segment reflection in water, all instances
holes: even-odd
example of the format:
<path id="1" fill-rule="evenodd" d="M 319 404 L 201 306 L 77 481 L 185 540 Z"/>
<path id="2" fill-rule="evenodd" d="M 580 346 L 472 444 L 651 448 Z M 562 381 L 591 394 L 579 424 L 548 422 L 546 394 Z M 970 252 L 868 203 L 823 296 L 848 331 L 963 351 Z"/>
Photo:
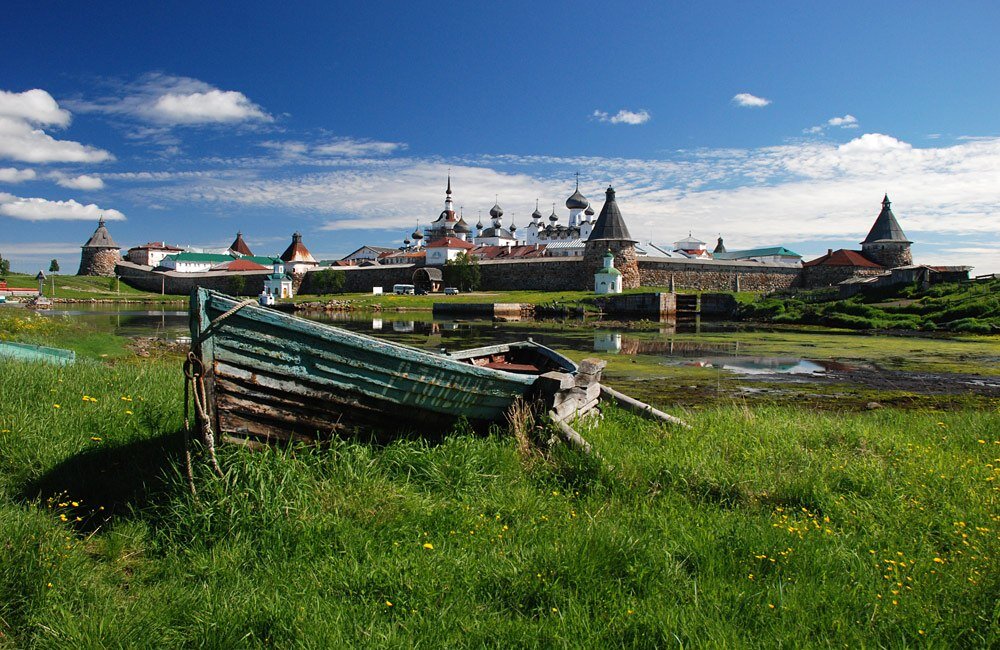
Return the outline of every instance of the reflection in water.
<path id="1" fill-rule="evenodd" d="M 542 344 L 559 350 L 659 357 L 670 363 L 717 368 L 745 375 L 780 374 L 812 375 L 842 368 L 842 364 L 785 357 L 743 357 L 739 341 L 703 341 L 675 337 L 678 331 L 688 334 L 699 331 L 698 324 L 670 319 L 661 321 L 657 332 L 633 332 L 610 329 L 592 330 L 585 327 L 564 328 L 555 321 L 525 321 L 509 324 L 485 319 L 435 320 L 430 312 L 345 312 L 301 312 L 304 317 L 360 332 L 377 332 L 378 336 L 424 348 L 456 350 L 489 344 L 521 341 L 530 337 Z M 74 305 L 66 309 L 55 308 L 38 312 L 52 316 L 64 316 L 79 319 L 95 329 L 123 336 L 157 337 L 173 341 L 189 341 L 188 314 L 182 310 L 116 310 L 106 305 Z"/>
<path id="2" fill-rule="evenodd" d="M 785 374 L 802 375 L 813 375 L 826 373 L 827 369 L 823 364 L 813 361 L 797 358 L 767 357 L 718 357 L 700 359 L 686 364 L 702 367 L 709 367 L 722 369 L 739 374 L 750 375 Z"/>

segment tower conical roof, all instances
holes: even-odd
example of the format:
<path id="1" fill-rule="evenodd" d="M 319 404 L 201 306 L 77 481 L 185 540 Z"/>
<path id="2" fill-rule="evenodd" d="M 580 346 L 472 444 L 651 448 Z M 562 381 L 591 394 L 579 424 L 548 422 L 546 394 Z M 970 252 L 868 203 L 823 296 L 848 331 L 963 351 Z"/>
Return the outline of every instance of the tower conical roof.
<path id="1" fill-rule="evenodd" d="M 723 253 L 727 252 L 723 242 L 723 238 L 719 235 L 716 247 L 713 251 L 713 253 Z"/>
<path id="2" fill-rule="evenodd" d="M 83 248 L 103 248 L 120 249 L 120 246 L 114 241 L 106 227 L 103 215 L 99 220 L 98 226 L 92 236 L 83 246 Z"/>
<path id="3" fill-rule="evenodd" d="M 616 202 L 614 189 L 610 186 L 606 189 L 606 201 L 599 215 L 588 241 L 603 240 L 616 240 L 637 243 L 632 239 Z"/>
<path id="4" fill-rule="evenodd" d="M 295 232 L 292 237 L 292 242 L 280 257 L 280 259 L 286 262 L 305 262 L 316 263 L 315 259 L 308 250 L 302 243 L 302 236 L 300 232 Z"/>
<path id="5" fill-rule="evenodd" d="M 228 249 L 243 256 L 254 256 L 242 237 L 242 233 L 238 232 L 234 241 Z"/>
<path id="6" fill-rule="evenodd" d="M 870 231 L 862 244 L 872 243 L 878 241 L 902 242 L 910 243 L 903 232 L 891 210 L 891 203 L 886 193 L 882 203 L 882 208 Z"/>

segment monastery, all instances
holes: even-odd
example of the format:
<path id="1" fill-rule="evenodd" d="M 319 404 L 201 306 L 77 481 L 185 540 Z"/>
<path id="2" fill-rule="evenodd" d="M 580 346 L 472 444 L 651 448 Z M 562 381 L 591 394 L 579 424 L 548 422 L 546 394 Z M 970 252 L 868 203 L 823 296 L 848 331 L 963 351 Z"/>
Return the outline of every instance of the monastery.
<path id="1" fill-rule="evenodd" d="M 523 230 L 510 219 L 507 224 L 498 198 L 489 212 L 489 224 L 468 225 L 461 211 L 455 211 L 451 179 L 448 175 L 443 209 L 423 232 L 418 225 L 399 248 L 364 246 L 339 260 L 316 261 L 297 232 L 279 257 L 254 255 L 239 232 L 228 249 L 212 252 L 188 250 L 159 241 L 130 248 L 124 260 L 103 219 L 82 249 L 79 275 L 117 275 L 132 286 L 169 293 L 187 293 L 195 285 L 239 292 L 265 292 L 269 280 L 277 293 L 286 273 L 295 290 L 309 292 L 313 273 L 332 268 L 344 273 L 343 291 L 367 291 L 441 273 L 417 273 L 420 269 L 440 267 L 464 254 L 478 261 L 484 290 L 522 289 L 528 286 L 541 290 L 595 289 L 618 290 L 643 286 L 704 291 L 758 291 L 839 286 L 846 292 L 918 279 L 925 283 L 966 278 L 971 267 L 934 267 L 914 264 L 909 242 L 892 210 L 888 196 L 859 250 L 829 250 L 826 255 L 803 263 L 799 255 L 782 246 L 727 251 L 721 235 L 710 252 L 707 243 L 689 235 L 668 246 L 642 245 L 631 236 L 612 187 L 608 186 L 599 215 L 577 185 L 565 202 L 569 215 L 565 226 L 554 208 L 546 218 L 536 206 Z"/>

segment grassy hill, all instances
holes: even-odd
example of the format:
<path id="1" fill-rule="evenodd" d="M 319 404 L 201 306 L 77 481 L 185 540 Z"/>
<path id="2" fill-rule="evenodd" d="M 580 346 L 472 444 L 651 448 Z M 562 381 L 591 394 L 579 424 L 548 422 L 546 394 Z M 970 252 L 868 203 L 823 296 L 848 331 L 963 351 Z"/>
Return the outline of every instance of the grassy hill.
<path id="1" fill-rule="evenodd" d="M 741 319 L 779 323 L 813 324 L 854 329 L 891 329 L 933 331 L 941 330 L 960 333 L 993 334 L 1000 333 L 1000 278 L 986 281 L 935 285 L 926 290 L 912 287 L 890 290 L 874 295 L 858 295 L 846 300 L 823 299 L 823 293 L 813 294 L 806 293 L 787 297 L 770 296 L 743 303 L 741 307 Z"/>
<path id="2" fill-rule="evenodd" d="M 43 293 L 48 298 L 87 300 L 91 299 L 108 300 L 131 300 L 147 302 L 168 302 L 187 301 L 187 296 L 167 296 L 138 290 L 118 281 L 114 278 L 70 275 L 49 274 L 45 282 Z M 11 273 L 4 277 L 9 286 L 37 288 L 38 284 L 34 275 Z"/>

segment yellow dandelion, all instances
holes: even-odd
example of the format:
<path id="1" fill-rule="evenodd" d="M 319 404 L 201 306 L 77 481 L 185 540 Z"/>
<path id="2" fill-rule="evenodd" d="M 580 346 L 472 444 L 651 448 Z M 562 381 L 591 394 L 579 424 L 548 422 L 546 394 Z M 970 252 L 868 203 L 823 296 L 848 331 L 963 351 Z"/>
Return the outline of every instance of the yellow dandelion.
<path id="1" fill-rule="evenodd" d="M 432 544 L 430 543 L 424 543 L 423 546 L 424 549 L 433 550 L 434 548 Z"/>
<path id="2" fill-rule="evenodd" d="M 393 603 L 391 601 L 387 600 L 386 599 L 385 604 L 388 607 L 392 607 L 393 605 Z"/>
<path id="3" fill-rule="evenodd" d="M 79 507 L 79 503 L 76 501 L 72 501 L 71 504 L 74 507 Z"/>
<path id="4" fill-rule="evenodd" d="M 58 404 L 53 404 L 53 408 L 58 409 L 59 409 L 62 407 Z"/>
<path id="5" fill-rule="evenodd" d="M 768 603 L 769 610 L 770 609 L 774 609 L 775 607 L 775 605 L 771 603 Z"/>
<path id="6" fill-rule="evenodd" d="M 132 415 L 133 413 L 133 411 L 129 410 L 125 410 L 124 413 L 128 415 Z"/>
<path id="7" fill-rule="evenodd" d="M 102 437 L 92 436 L 89 438 L 93 441 L 98 442 L 102 441 Z"/>

